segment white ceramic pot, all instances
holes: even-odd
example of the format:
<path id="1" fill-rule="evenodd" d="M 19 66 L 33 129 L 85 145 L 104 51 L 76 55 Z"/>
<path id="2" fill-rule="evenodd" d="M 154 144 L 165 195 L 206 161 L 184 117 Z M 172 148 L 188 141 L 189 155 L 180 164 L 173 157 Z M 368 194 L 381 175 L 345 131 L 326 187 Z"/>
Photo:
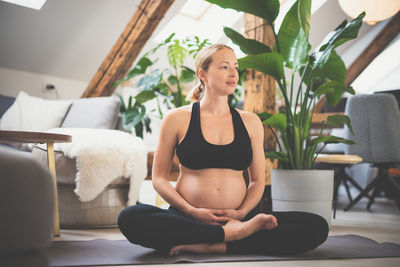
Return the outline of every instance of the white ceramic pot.
<path id="1" fill-rule="evenodd" d="M 318 214 L 325 218 L 329 225 L 331 227 L 332 204 L 334 181 L 334 170 L 283 170 L 273 169 L 271 173 L 271 191 L 273 211 L 303 211 Z"/>

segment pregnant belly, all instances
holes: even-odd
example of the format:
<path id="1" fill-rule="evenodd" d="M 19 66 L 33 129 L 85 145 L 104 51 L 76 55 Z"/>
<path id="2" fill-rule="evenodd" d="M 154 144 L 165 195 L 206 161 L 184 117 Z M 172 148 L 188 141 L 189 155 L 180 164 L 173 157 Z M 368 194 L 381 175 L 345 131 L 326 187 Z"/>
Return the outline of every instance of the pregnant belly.
<path id="1" fill-rule="evenodd" d="M 246 185 L 241 171 L 228 170 L 224 169 L 215 169 L 199 170 L 195 171 L 191 170 L 185 172 L 181 170 L 181 174 L 178 180 L 176 187 L 177 192 L 191 205 L 199 208 L 222 209 L 238 209 L 246 196 Z"/>

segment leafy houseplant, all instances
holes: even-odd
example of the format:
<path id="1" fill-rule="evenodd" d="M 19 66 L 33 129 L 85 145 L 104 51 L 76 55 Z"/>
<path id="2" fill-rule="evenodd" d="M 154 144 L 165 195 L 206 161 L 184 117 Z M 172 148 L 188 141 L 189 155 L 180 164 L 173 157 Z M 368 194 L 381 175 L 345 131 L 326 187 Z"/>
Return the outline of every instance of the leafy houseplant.
<path id="1" fill-rule="evenodd" d="M 240 69 L 251 68 L 269 75 L 275 78 L 284 98 L 285 106 L 282 112 L 275 114 L 262 113 L 258 114 L 264 124 L 276 129 L 275 135 L 279 151 L 266 152 L 265 157 L 278 160 L 280 169 L 299 170 L 310 170 L 315 159 L 321 150 L 317 151 L 317 144 L 341 143 L 352 144 L 354 142 L 339 137 L 322 135 L 322 128 L 318 137 L 311 139 L 309 133 L 315 102 L 325 94 L 328 104 L 334 105 L 338 103 L 344 92 L 355 93 L 351 86 L 345 86 L 346 68 L 340 56 L 336 53 L 335 49 L 347 41 L 357 37 L 365 13 L 360 14 L 357 18 L 350 22 L 344 21 L 332 32 L 327 36 L 326 41 L 313 52 L 308 41 L 310 27 L 311 5 L 311 0 L 297 0 L 286 14 L 278 32 L 275 32 L 274 23 L 280 8 L 279 0 L 206 0 L 225 8 L 229 8 L 252 14 L 261 18 L 272 27 L 275 38 L 275 47 L 270 47 L 253 39 L 248 39 L 232 29 L 225 27 L 223 32 L 248 55 L 238 60 Z M 329 116 L 323 123 L 323 127 L 327 125 L 337 126 L 345 124 L 351 129 L 350 119 L 344 115 Z M 299 75 L 301 80 L 296 92 L 293 83 L 295 75 Z M 285 66 L 290 72 L 289 77 L 285 77 Z"/>
<path id="2" fill-rule="evenodd" d="M 188 37 L 182 40 L 172 38 L 176 35 L 173 32 L 169 37 L 152 49 L 144 54 L 124 78 L 116 82 L 113 86 L 117 86 L 124 81 L 132 79 L 136 77 L 140 77 L 136 85 L 140 92 L 135 96 L 130 96 L 127 105 L 125 105 L 122 96 L 118 95 L 121 101 L 121 110 L 124 129 L 130 132 L 132 128 L 135 128 L 136 136 L 143 138 L 143 131 L 151 132 L 150 124 L 151 120 L 146 110 L 144 103 L 155 98 L 157 102 L 157 110 L 160 118 L 163 119 L 163 113 L 159 102 L 165 104 L 168 109 L 185 105 L 189 103 L 186 99 L 186 95 L 182 92 L 185 84 L 192 82 L 196 79 L 196 72 L 183 64 L 189 55 L 194 59 L 202 48 L 210 44 L 209 39 L 201 40 L 198 36 Z M 167 46 L 167 56 L 170 69 L 161 70 L 155 66 L 159 58 L 153 59 L 153 55 L 163 46 Z M 239 89 L 236 89 L 234 94 L 229 96 L 229 101 L 230 105 L 235 105 L 239 100 L 238 98 L 241 93 Z M 244 77 L 244 70 L 240 70 L 241 77 L 240 81 L 242 82 Z"/>
<path id="3" fill-rule="evenodd" d="M 151 132 L 150 124 L 151 120 L 146 110 L 144 103 L 150 100 L 155 99 L 157 103 L 157 110 L 161 119 L 163 114 L 160 103 L 164 103 L 168 109 L 175 107 L 179 107 L 189 103 L 185 100 L 186 96 L 183 92 L 184 84 L 192 82 L 196 79 L 196 74 L 192 69 L 183 65 L 186 58 L 189 54 L 194 58 L 202 48 L 210 44 L 208 39 L 202 40 L 196 36 L 187 38 L 183 40 L 173 39 L 175 32 L 169 36 L 169 37 L 142 56 L 125 77 L 115 83 L 114 87 L 125 81 L 136 77 L 140 78 L 136 84 L 140 92 L 135 96 L 130 96 L 127 105 L 125 105 L 122 96 L 118 95 L 121 101 L 121 110 L 124 129 L 130 132 L 132 128 L 135 128 L 136 135 L 143 138 L 143 130 Z M 152 57 L 162 46 L 167 46 L 167 55 L 169 64 L 171 68 L 162 70 L 156 68 L 157 58 Z"/>

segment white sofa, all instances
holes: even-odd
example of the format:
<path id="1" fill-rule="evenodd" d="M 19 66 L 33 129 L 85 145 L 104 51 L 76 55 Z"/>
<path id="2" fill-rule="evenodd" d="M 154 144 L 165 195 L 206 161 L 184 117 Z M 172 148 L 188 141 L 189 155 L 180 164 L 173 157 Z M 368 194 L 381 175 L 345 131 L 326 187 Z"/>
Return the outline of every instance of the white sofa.
<path id="1" fill-rule="evenodd" d="M 76 159 L 65 156 L 63 152 L 55 150 L 55 154 L 57 181 L 59 204 L 60 224 L 62 228 L 87 227 L 103 227 L 116 226 L 116 221 L 119 213 L 127 204 L 130 180 L 125 177 L 121 177 L 117 178 L 110 183 L 101 194 L 91 201 L 84 202 L 80 201 L 74 190 L 77 186 L 75 181 L 77 170 L 76 163 Z M 79 128 L 102 129 L 122 129 L 119 115 L 120 105 L 120 100 L 114 96 L 109 97 L 102 97 L 79 99 L 72 100 L 60 124 L 55 126 L 61 128 Z M 47 152 L 45 147 L 35 145 L 28 148 L 23 147 L 26 151 L 31 149 L 33 158 L 39 161 L 40 164 L 47 167 Z M 9 117 L 6 112 L 18 103 L 18 98 L 13 104 L 12 99 L 0 95 L 0 119 L 3 116 Z M 2 119 L 1 125 L 2 130 L 4 125 Z M 6 108 L 11 103 L 14 105 Z"/>

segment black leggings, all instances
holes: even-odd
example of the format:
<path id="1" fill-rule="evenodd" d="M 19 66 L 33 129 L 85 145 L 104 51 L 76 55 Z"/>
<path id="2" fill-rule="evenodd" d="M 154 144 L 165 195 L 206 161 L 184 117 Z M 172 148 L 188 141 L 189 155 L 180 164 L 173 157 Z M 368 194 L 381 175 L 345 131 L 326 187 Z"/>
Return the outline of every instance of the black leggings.
<path id="1" fill-rule="evenodd" d="M 219 243 L 224 242 L 224 231 L 222 226 L 203 223 L 187 217 L 177 209 L 171 207 L 167 210 L 144 204 L 138 204 L 125 208 L 120 214 L 118 220 L 118 225 L 121 231 L 131 243 L 137 244 L 142 246 L 156 249 L 166 251 L 177 245 L 188 244 L 213 243 Z M 290 254 L 306 252 L 315 248 L 321 244 L 327 239 L 329 227 L 325 219 L 318 215 L 302 212 L 271 212 L 277 218 L 278 226 L 271 230 L 262 230 L 246 238 L 237 241 L 227 242 L 227 253 L 246 254 Z M 257 214 L 252 211 L 243 221 L 249 220 Z"/>

